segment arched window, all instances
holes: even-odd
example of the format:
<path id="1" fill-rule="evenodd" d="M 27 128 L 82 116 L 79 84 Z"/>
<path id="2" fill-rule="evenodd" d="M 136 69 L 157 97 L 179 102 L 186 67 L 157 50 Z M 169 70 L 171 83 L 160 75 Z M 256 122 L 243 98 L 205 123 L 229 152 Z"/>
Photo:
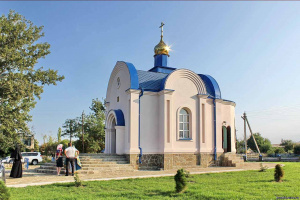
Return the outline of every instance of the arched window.
<path id="1" fill-rule="evenodd" d="M 180 110 L 179 115 L 179 139 L 189 139 L 190 137 L 190 118 L 189 114 L 187 110 L 183 108 L 183 109 Z"/>

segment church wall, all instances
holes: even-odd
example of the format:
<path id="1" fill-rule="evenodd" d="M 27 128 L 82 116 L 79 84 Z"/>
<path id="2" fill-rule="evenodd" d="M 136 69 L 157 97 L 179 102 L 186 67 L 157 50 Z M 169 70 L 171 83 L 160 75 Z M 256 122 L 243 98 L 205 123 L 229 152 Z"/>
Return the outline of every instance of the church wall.
<path id="1" fill-rule="evenodd" d="M 118 154 L 124 154 L 129 149 L 128 140 L 129 132 L 128 127 L 129 118 L 128 120 L 129 114 L 129 104 L 128 95 L 126 91 L 130 86 L 130 79 L 129 72 L 127 68 L 124 63 L 120 62 L 118 62 L 115 67 L 111 75 L 108 87 L 106 99 L 107 105 L 106 103 L 107 109 L 106 107 L 107 112 L 108 112 L 113 109 L 121 109 L 124 115 L 125 123 L 125 129 L 119 134 L 124 134 L 119 137 L 120 138 L 124 138 L 122 142 L 123 144 L 122 143 L 123 148 L 121 149 L 119 148 Z M 120 86 L 118 86 L 117 81 L 118 77 L 120 80 Z M 106 133 L 106 139 L 107 138 L 109 138 L 107 134 L 109 133 Z M 116 140 L 118 140 L 118 135 L 116 135 Z M 120 144 L 121 140 L 117 142 Z M 107 139 L 106 140 L 108 143 Z"/>
<path id="2" fill-rule="evenodd" d="M 158 129 L 159 124 L 158 115 L 159 115 L 158 104 L 159 99 L 157 93 L 145 92 L 141 99 L 141 146 L 145 154 L 150 153 L 158 153 L 160 152 L 159 145 L 159 127 Z"/>
<path id="3" fill-rule="evenodd" d="M 221 102 L 223 100 L 218 100 L 217 98 L 216 103 L 216 138 L 217 152 L 224 152 L 223 148 L 222 147 L 222 125 L 224 120 L 224 116 L 223 111 L 224 107 Z"/>
<path id="4" fill-rule="evenodd" d="M 166 88 L 171 89 L 176 91 L 170 97 L 172 113 L 170 117 L 170 125 L 171 130 L 170 135 L 171 139 L 170 144 L 171 142 L 170 148 L 166 149 L 165 153 L 171 152 L 178 153 L 193 153 L 197 152 L 197 146 L 196 142 L 198 139 L 199 135 L 197 135 L 197 128 L 196 128 L 198 112 L 197 107 L 198 109 L 198 96 L 197 98 L 198 91 L 194 83 L 189 79 L 182 76 L 183 75 L 178 73 L 172 75 L 168 80 L 167 85 L 166 83 Z M 182 108 L 187 108 L 191 117 L 190 118 L 190 134 L 191 140 L 179 140 L 179 129 L 178 125 L 179 121 L 179 112 Z"/>
<path id="5" fill-rule="evenodd" d="M 139 123 L 138 125 L 139 109 L 139 91 L 135 91 L 135 92 L 128 93 L 129 109 L 130 110 L 128 114 L 126 128 L 128 131 L 127 137 L 125 137 L 125 141 L 124 142 L 129 146 L 125 150 L 126 153 L 135 154 L 140 152 L 139 148 L 138 147 L 138 131 Z"/>
<path id="6" fill-rule="evenodd" d="M 236 152 L 235 144 L 236 140 L 235 131 L 235 108 L 231 103 L 224 101 L 223 101 L 220 103 L 222 108 L 222 122 L 225 121 L 226 121 L 226 126 L 230 126 L 231 128 L 231 152 Z M 222 135 L 221 136 L 222 138 Z"/>
<path id="7" fill-rule="evenodd" d="M 203 99 L 203 103 L 205 108 L 205 113 L 204 111 L 205 117 L 204 115 L 205 125 L 204 129 L 205 131 L 205 140 L 200 143 L 200 153 L 214 153 L 214 111 L 213 100 L 211 99 Z"/>

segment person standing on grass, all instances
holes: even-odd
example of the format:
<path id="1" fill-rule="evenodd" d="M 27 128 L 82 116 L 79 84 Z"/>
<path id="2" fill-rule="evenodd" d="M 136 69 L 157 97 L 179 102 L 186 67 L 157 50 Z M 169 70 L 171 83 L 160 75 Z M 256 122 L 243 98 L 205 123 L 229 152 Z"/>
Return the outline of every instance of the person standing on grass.
<path id="1" fill-rule="evenodd" d="M 60 172 L 63 166 L 63 156 L 62 158 L 63 154 L 63 148 L 62 150 L 63 145 L 61 144 L 60 143 L 57 147 L 57 150 L 55 156 L 57 171 L 57 175 L 60 176 Z"/>
<path id="2" fill-rule="evenodd" d="M 72 147 L 72 143 L 69 143 L 69 147 L 65 149 L 64 154 L 65 152 L 66 158 L 66 175 L 64 176 L 68 176 L 69 174 L 69 164 L 71 164 L 72 172 L 72 176 L 74 176 L 75 159 L 75 156 L 77 152 L 79 155 L 79 151 L 74 147 Z"/>
<path id="3" fill-rule="evenodd" d="M 17 178 L 22 178 L 22 156 L 21 154 L 19 145 L 16 145 L 16 147 L 14 151 L 15 152 L 12 152 L 11 156 L 14 160 L 12 168 L 10 175 L 10 177 Z"/>

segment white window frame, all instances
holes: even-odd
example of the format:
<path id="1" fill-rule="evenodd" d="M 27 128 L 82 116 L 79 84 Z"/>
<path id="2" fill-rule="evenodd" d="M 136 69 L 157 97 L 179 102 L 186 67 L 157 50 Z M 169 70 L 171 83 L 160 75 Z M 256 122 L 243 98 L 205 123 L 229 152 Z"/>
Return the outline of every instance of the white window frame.
<path id="1" fill-rule="evenodd" d="M 177 136 L 178 140 L 192 140 L 192 130 L 191 132 L 192 126 L 191 127 L 192 116 L 190 111 L 191 110 L 186 107 L 181 107 L 178 109 L 177 120 Z M 180 112 L 183 108 L 187 113 L 188 114 L 181 114 Z"/>

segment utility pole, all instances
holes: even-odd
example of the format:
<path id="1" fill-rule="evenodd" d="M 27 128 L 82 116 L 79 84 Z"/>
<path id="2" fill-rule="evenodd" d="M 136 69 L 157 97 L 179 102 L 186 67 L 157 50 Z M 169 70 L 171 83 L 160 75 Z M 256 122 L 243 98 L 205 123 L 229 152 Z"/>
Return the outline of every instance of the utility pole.
<path id="1" fill-rule="evenodd" d="M 246 119 L 245 121 L 246 117 L 246 113 L 244 111 L 242 119 L 244 120 L 244 137 L 245 151 L 245 157 L 247 161 L 247 144 L 246 129 Z"/>
<path id="2" fill-rule="evenodd" d="M 72 137 L 73 131 L 72 130 L 72 126 L 71 121 L 69 125 L 70 131 L 70 143 L 72 143 Z"/>
<path id="3" fill-rule="evenodd" d="M 84 154 L 84 110 L 82 113 L 82 151 Z"/>
<path id="4" fill-rule="evenodd" d="M 255 138 L 253 134 L 252 130 L 250 126 L 250 124 L 248 120 L 245 111 L 242 117 L 241 117 L 244 121 L 244 134 L 245 150 L 245 160 L 247 160 L 247 145 L 246 130 L 246 126 L 248 125 L 249 130 L 254 141 L 256 148 L 259 153 L 260 157 L 260 159 L 262 158 L 261 155 L 260 151 Z"/>
<path id="5" fill-rule="evenodd" d="M 260 151 L 257 144 L 256 140 L 253 134 L 252 130 L 250 126 L 250 124 L 247 118 L 247 115 L 245 119 L 248 125 L 248 127 L 250 131 L 252 137 L 254 141 L 256 148 L 260 155 L 261 155 Z"/>

